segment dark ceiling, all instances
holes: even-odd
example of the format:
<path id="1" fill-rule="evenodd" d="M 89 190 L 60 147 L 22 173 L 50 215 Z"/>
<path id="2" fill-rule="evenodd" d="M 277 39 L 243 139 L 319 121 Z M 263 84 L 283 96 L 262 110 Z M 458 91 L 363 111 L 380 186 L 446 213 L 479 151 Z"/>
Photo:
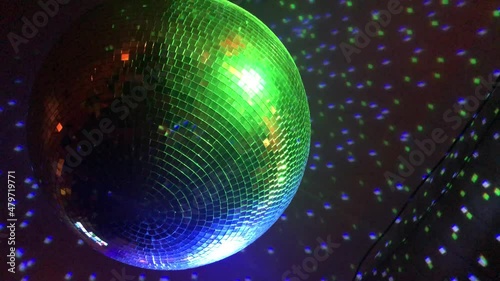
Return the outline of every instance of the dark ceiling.
<path id="1" fill-rule="evenodd" d="M 6 186 L 8 171 L 16 171 L 16 245 L 18 254 L 16 275 L 9 273 L 4 262 L 0 271 L 0 280 L 46 281 L 65 280 L 133 281 L 137 280 L 278 281 L 290 270 L 289 280 L 352 280 L 362 258 L 395 218 L 422 180 L 445 154 L 478 107 L 467 103 L 473 98 L 476 90 L 485 95 L 495 77 L 500 74 L 499 58 L 500 3 L 493 1 L 460 1 L 448 0 L 402 1 L 398 6 L 395 1 L 329 1 L 325 0 L 273 1 L 260 0 L 234 1 L 257 16 L 277 34 L 294 57 L 302 75 L 309 101 L 313 129 L 309 162 L 299 191 L 281 218 L 268 232 L 243 251 L 219 262 L 191 270 L 170 272 L 147 271 L 121 264 L 94 251 L 84 243 L 57 218 L 54 211 L 44 199 L 33 175 L 26 147 L 25 119 L 31 89 L 44 59 L 59 37 L 70 24 L 101 1 L 69 1 L 38 31 L 37 35 L 18 46 L 18 53 L 9 41 L 8 33 L 22 34 L 23 17 L 31 18 L 43 8 L 35 1 L 2 1 L 0 28 L 1 40 L 0 138 L 2 189 Z M 323 241 L 331 241 L 332 253 L 308 273 L 292 273 Z M 422 141 L 432 139 L 437 128 L 446 139 L 425 155 L 423 161 L 407 165 Z M 367 36 L 363 46 L 356 46 L 353 39 L 377 18 L 384 23 L 376 36 Z M 6 224 L 0 224 L 2 257 L 8 253 Z M 491 186 L 488 193 L 498 205 L 498 195 Z M 459 223 L 449 218 L 442 221 L 450 228 Z M 489 266 L 500 265 L 500 260 L 489 258 Z M 438 280 L 416 276 L 414 280 Z M 468 280 L 494 280 L 486 273 L 486 278 Z M 492 174 L 498 185 L 498 170 Z M 423 258 L 413 263 L 429 263 Z M 392 14 L 386 10 L 398 10 L 402 12 Z M 2 191 L 2 202 L 8 196 Z M 493 167 L 500 164 L 492 159 Z"/>

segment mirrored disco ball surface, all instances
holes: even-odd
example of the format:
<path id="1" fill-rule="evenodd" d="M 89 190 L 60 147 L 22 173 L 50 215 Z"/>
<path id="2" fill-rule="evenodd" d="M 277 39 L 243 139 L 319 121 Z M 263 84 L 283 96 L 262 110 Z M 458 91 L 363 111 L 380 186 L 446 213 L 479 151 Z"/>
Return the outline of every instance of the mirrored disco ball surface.
<path id="1" fill-rule="evenodd" d="M 309 151 L 310 133 L 310 117 L 304 87 L 294 61 L 278 38 L 258 19 L 230 2 L 219 0 L 121 1 L 105 2 L 75 23 L 52 49 L 40 70 L 32 92 L 27 126 L 30 155 L 37 178 L 64 220 L 93 248 L 118 261 L 139 267 L 162 270 L 178 270 L 191 268 L 215 262 L 242 250 L 269 229 L 290 203 L 301 181 Z"/>

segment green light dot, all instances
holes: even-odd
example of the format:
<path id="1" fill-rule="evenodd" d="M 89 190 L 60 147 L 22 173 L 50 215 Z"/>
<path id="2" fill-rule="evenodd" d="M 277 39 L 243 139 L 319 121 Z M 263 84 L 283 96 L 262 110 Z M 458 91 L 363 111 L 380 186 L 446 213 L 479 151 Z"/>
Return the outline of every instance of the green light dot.
<path id="1" fill-rule="evenodd" d="M 481 266 L 486 267 L 488 266 L 488 262 L 486 258 L 482 255 L 481 254 L 478 260 L 478 262 Z"/>
<path id="2" fill-rule="evenodd" d="M 466 196 L 466 192 L 462 190 L 461 192 L 460 190 L 460 195 L 461 197 L 465 197 Z"/>
<path id="3" fill-rule="evenodd" d="M 441 76 L 439 73 L 434 73 L 434 78 L 438 79 L 442 77 Z"/>
<path id="4" fill-rule="evenodd" d="M 438 63 L 444 63 L 445 59 L 442 57 L 438 57 L 437 60 Z"/>
<path id="5" fill-rule="evenodd" d="M 414 57 L 412 57 L 411 60 L 412 63 L 417 63 L 418 62 L 418 58 Z"/>
<path id="6" fill-rule="evenodd" d="M 457 240 L 458 239 L 458 235 L 455 233 L 453 233 L 452 236 L 453 240 Z"/>
<path id="7" fill-rule="evenodd" d="M 474 65 L 478 62 L 477 61 L 475 58 L 471 58 L 470 61 L 471 64 Z"/>
<path id="8" fill-rule="evenodd" d="M 414 11 L 412 7 L 408 7 L 406 10 L 408 14 L 413 14 Z"/>
<path id="9" fill-rule="evenodd" d="M 476 183 L 478 179 L 478 175 L 477 174 L 473 174 L 471 178 L 471 181 L 474 183 Z"/>
<path id="10" fill-rule="evenodd" d="M 434 105 L 432 104 L 427 104 L 428 109 L 430 110 L 434 110 Z"/>
<path id="11" fill-rule="evenodd" d="M 483 199 L 486 201 L 488 201 L 490 197 L 489 194 L 485 193 L 483 195 Z"/>
<path id="12" fill-rule="evenodd" d="M 432 22 L 431 20 L 431 25 L 434 26 L 434 27 L 439 25 L 439 22 L 437 20 L 433 20 Z"/>

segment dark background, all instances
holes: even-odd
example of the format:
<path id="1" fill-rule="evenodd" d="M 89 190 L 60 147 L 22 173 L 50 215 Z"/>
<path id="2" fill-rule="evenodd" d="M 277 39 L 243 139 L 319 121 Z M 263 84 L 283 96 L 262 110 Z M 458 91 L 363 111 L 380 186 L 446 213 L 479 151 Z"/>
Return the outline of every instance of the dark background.
<path id="1" fill-rule="evenodd" d="M 20 34 L 23 16 L 30 18 L 42 8 L 34 1 L 11 1 L 1 0 L 0 33 L 1 76 L 0 85 L 0 162 L 2 218 L 6 216 L 7 171 L 16 170 L 17 219 L 16 244 L 18 249 L 17 274 L 8 273 L 4 262 L 7 252 L 5 222 L 0 220 L 0 239 L 1 257 L 0 280 L 51 280 L 144 280 L 139 277 L 143 273 L 146 280 L 223 280 L 268 281 L 281 280 L 283 273 L 302 263 L 319 244 L 316 239 L 330 237 L 337 247 L 327 260 L 318 263 L 316 271 L 303 278 L 309 280 L 351 280 L 362 257 L 391 222 L 421 181 L 423 175 L 439 161 L 471 116 L 465 116 L 459 127 L 446 121 L 443 114 L 474 93 L 477 86 L 474 79 L 500 73 L 499 33 L 500 29 L 500 4 L 496 1 L 401 1 L 404 11 L 392 17 L 387 26 L 382 28 L 383 36 L 371 38 L 368 45 L 347 60 L 339 47 L 372 20 L 372 13 L 386 9 L 388 1 L 301 0 L 297 1 L 238 1 L 241 5 L 266 23 L 282 40 L 294 57 L 303 77 L 310 104 L 313 130 L 310 157 L 303 181 L 296 196 L 279 221 L 263 236 L 242 252 L 219 262 L 191 270 L 175 272 L 159 272 L 142 270 L 118 263 L 92 250 L 55 217 L 55 213 L 41 197 L 31 170 L 26 145 L 24 124 L 31 88 L 44 58 L 61 33 L 84 13 L 101 1 L 70 1 L 27 43 L 20 46 L 17 54 L 6 37 L 9 32 Z M 415 140 L 428 139 L 435 128 L 442 128 L 449 139 L 440 145 L 404 181 L 403 186 L 388 183 L 384 174 L 388 172 L 397 174 L 400 154 L 405 159 L 416 149 Z M 457 223 L 449 216 L 440 221 L 447 229 Z M 438 272 L 447 266 L 443 264 L 430 269 Z M 500 261 L 489 259 L 489 266 L 499 265 Z M 419 259 L 412 263 L 422 263 L 427 269 L 425 260 Z M 118 278 L 124 270 L 129 278 Z M 458 247 L 469 247 L 466 240 Z"/>

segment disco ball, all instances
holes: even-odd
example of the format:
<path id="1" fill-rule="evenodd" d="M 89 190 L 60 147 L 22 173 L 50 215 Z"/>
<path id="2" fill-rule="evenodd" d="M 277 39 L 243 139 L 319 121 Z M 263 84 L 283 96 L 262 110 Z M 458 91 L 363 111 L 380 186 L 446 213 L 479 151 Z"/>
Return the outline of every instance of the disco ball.
<path id="1" fill-rule="evenodd" d="M 94 249 L 118 261 L 138 267 L 161 270 L 182 270 L 215 262 L 242 250 L 268 230 L 290 203 L 300 183 L 308 156 L 311 130 L 309 110 L 303 84 L 294 61 L 278 38 L 258 19 L 238 6 L 223 0 L 120 1 L 107 2 L 88 13 L 69 29 L 52 49 L 40 71 L 33 88 L 27 125 L 29 150 L 34 170 L 42 188 L 65 221 Z"/>

